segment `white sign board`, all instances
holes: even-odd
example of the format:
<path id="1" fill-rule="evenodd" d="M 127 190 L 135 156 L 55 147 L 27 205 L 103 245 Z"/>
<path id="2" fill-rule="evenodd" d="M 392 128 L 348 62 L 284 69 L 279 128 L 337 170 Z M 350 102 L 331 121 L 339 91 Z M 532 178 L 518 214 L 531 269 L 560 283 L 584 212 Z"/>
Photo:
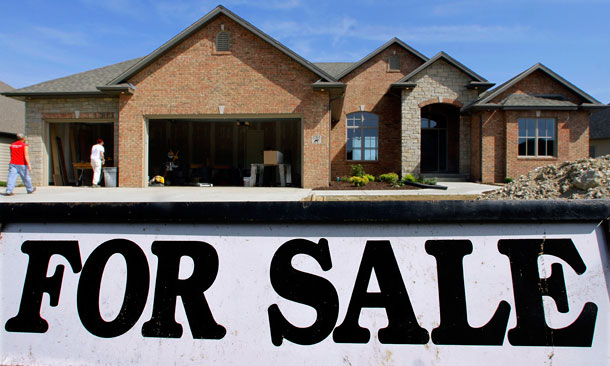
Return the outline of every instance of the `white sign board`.
<path id="1" fill-rule="evenodd" d="M 603 229 L 588 222 L 538 225 L 508 224 L 421 224 L 253 225 L 175 224 L 9 224 L 3 229 L 0 245 L 0 289 L 1 307 L 0 364 L 5 365 L 340 365 L 608 365 L 610 361 L 610 310 L 608 292 L 608 254 Z"/>

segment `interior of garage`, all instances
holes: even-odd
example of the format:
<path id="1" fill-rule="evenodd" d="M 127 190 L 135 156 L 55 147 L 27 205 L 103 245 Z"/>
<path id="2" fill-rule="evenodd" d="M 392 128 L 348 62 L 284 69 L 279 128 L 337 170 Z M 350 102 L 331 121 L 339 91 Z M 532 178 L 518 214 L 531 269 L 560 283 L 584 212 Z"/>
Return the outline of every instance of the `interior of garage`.
<path id="1" fill-rule="evenodd" d="M 48 179 L 49 185 L 65 186 L 70 185 L 90 185 L 92 173 L 90 162 L 91 149 L 98 139 L 103 139 L 105 151 L 105 167 L 115 167 L 114 154 L 113 122 L 93 123 L 80 122 L 76 123 L 49 123 L 49 135 L 48 148 L 49 158 Z"/>
<path id="2" fill-rule="evenodd" d="M 264 151 L 280 151 L 284 163 L 289 165 L 291 178 L 288 186 L 301 186 L 301 160 L 302 152 L 301 123 L 300 119 L 281 119 L 245 118 L 219 120 L 199 119 L 151 119 L 148 123 L 148 179 L 158 176 L 164 177 L 164 185 L 175 186 L 243 186 L 249 182 L 253 164 L 264 164 Z M 280 170 L 271 165 L 265 165 L 263 180 L 259 177 L 257 185 L 275 186 L 280 184 Z"/>

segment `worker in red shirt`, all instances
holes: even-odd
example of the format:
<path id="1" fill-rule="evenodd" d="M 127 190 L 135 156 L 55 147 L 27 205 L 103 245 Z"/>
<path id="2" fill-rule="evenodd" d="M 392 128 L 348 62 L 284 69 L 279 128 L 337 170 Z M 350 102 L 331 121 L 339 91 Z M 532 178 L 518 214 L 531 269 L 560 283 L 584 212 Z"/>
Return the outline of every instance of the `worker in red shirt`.
<path id="1" fill-rule="evenodd" d="M 10 196 L 14 194 L 13 191 L 16 183 L 17 175 L 19 175 L 25 186 L 28 194 L 33 193 L 36 189 L 32 184 L 30 175 L 31 169 L 28 154 L 28 146 L 26 142 L 26 135 L 19 133 L 17 135 L 17 141 L 10 145 L 11 159 L 9 165 L 9 172 L 7 180 L 6 192 L 5 195 Z"/>

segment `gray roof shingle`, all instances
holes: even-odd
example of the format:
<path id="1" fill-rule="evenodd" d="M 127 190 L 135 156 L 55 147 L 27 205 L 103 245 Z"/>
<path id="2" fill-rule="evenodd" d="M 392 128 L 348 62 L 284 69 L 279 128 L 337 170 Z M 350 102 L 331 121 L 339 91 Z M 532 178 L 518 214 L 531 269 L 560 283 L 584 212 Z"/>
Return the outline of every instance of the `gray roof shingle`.
<path id="1" fill-rule="evenodd" d="M 504 99 L 500 104 L 506 107 L 542 107 L 540 108 L 548 107 L 557 108 L 555 107 L 572 108 L 577 109 L 576 104 L 564 99 L 553 96 L 545 96 L 522 94 L 511 94 Z"/>
<path id="2" fill-rule="evenodd" d="M 330 75 L 336 78 L 345 70 L 352 66 L 355 63 L 351 62 L 321 62 L 313 64 L 315 65 Z"/>
<path id="3" fill-rule="evenodd" d="M 10 98 L 4 96 L 0 96 L 0 132 L 9 133 L 23 133 L 25 128 L 25 108 L 23 102 Z M 6 84 L 0 81 L 0 92 L 7 92 L 13 90 L 13 88 Z"/>
<path id="4" fill-rule="evenodd" d="M 27 87 L 10 91 L 5 95 L 12 96 L 20 96 L 50 94 L 83 94 L 87 93 L 94 94 L 102 94 L 96 87 L 106 84 L 117 76 L 137 63 L 141 58 L 134 59 L 99 68 L 60 78 L 44 82 Z"/>

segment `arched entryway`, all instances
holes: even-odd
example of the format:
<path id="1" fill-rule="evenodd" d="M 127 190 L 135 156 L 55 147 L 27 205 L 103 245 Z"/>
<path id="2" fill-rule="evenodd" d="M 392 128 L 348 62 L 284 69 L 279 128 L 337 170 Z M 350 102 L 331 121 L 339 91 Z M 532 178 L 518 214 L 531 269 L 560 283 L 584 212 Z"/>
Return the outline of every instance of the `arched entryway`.
<path id="1" fill-rule="evenodd" d="M 459 108 L 449 104 L 439 103 L 435 104 L 427 105 L 421 108 L 421 160 L 420 171 L 423 173 L 459 173 Z"/>

